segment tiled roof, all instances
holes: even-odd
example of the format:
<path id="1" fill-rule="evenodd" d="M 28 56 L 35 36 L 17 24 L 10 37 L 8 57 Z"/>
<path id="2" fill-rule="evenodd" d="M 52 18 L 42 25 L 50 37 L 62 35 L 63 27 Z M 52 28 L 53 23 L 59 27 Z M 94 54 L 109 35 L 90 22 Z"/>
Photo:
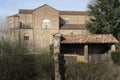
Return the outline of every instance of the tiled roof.
<path id="1" fill-rule="evenodd" d="M 66 24 L 62 26 L 59 28 L 64 30 L 69 29 L 73 29 L 71 30 L 75 29 L 73 30 L 80 29 L 86 29 L 85 24 Z"/>
<path id="2" fill-rule="evenodd" d="M 59 11 L 59 14 L 62 15 L 87 15 L 90 14 L 86 11 Z"/>
<path id="3" fill-rule="evenodd" d="M 63 34 L 61 43 L 118 43 L 118 40 L 115 38 L 110 34 L 92 34 L 86 35 L 88 34 L 84 35 L 86 34 L 82 35 L 84 34 L 78 35 L 70 34 L 72 35 L 64 35 Z"/>
<path id="4" fill-rule="evenodd" d="M 20 8 L 19 13 L 25 13 L 30 14 L 34 11 L 33 10 L 25 9 L 21 9 Z"/>

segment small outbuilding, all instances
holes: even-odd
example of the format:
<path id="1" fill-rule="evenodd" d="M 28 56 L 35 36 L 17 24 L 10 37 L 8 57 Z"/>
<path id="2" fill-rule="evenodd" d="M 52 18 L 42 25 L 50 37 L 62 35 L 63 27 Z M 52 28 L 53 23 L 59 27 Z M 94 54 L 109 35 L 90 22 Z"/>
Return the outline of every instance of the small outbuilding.
<path id="1" fill-rule="evenodd" d="M 64 58 L 61 59 L 69 62 L 73 61 L 72 62 L 76 61 L 79 62 L 100 61 L 110 61 L 111 59 L 111 53 L 112 51 L 116 51 L 115 43 L 116 45 L 118 42 L 118 41 L 115 37 L 110 34 L 82 34 L 74 35 L 76 34 L 72 34 L 68 35 L 64 35 L 60 36 L 60 43 L 59 47 L 60 53 L 59 55 Z"/>

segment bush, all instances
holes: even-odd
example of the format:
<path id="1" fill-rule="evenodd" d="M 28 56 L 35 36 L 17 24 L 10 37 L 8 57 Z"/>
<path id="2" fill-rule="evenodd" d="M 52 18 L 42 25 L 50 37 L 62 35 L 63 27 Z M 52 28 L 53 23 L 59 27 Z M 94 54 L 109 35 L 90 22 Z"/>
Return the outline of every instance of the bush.
<path id="1" fill-rule="evenodd" d="M 118 45 L 117 43 L 116 46 L 117 51 L 120 51 L 120 40 Z"/>
<path id="2" fill-rule="evenodd" d="M 37 72 L 35 68 L 34 59 L 31 55 L 11 55 L 13 56 L 8 56 L 0 57 L 0 80 L 35 80 L 35 78 L 37 74 L 36 72 Z"/>
<path id="3" fill-rule="evenodd" d="M 47 80 L 54 80 L 54 60 L 50 53 L 40 53 L 42 54 L 37 54 L 36 56 L 36 60 L 38 75 L 38 79 L 44 80 L 42 79 Z"/>
<path id="4" fill-rule="evenodd" d="M 10 41 L 5 39 L 1 39 L 0 42 L 0 56 L 8 56 L 13 55 L 26 54 L 28 53 L 28 49 L 21 45 L 17 43 L 13 42 Z"/>
<path id="5" fill-rule="evenodd" d="M 37 74 L 35 63 L 35 61 L 34 56 L 28 54 L 27 55 L 28 51 L 26 48 L 19 44 L 12 42 L 10 42 L 10 41 L 3 38 L 3 39 L 0 40 L 0 80 L 35 80 L 35 78 Z"/>
<path id="6" fill-rule="evenodd" d="M 37 79 L 40 80 L 38 79 L 43 80 L 41 79 L 50 80 L 54 80 L 54 63 L 52 57 L 51 58 L 50 54 L 45 53 L 43 54 L 21 54 L 17 55 L 5 56 L 0 57 L 0 80 L 35 80 Z"/>
<path id="7" fill-rule="evenodd" d="M 39 54 L 27 54 L 30 53 L 26 48 L 19 44 L 8 41 L 8 40 L 3 39 L 1 40 L 0 41 L 0 80 L 38 80 L 36 79 L 41 80 L 54 80 L 54 63 L 52 55 L 51 56 L 50 52 L 47 52 Z"/>
<path id="8" fill-rule="evenodd" d="M 114 63 L 120 65 L 120 52 L 112 52 L 111 57 Z"/>
<path id="9" fill-rule="evenodd" d="M 114 80 L 113 74 L 111 73 L 111 69 L 107 64 L 103 63 L 69 63 L 71 64 L 67 64 L 66 67 L 66 75 L 65 73 L 66 77 L 66 80 Z"/>

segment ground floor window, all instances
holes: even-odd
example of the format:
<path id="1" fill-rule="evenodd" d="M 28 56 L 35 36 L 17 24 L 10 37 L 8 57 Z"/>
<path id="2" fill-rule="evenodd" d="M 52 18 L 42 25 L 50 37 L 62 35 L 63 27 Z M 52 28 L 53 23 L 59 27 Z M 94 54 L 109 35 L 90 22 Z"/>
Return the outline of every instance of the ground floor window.
<path id="1" fill-rule="evenodd" d="M 24 35 L 24 40 L 29 40 L 29 34 L 27 33 L 25 34 Z"/>

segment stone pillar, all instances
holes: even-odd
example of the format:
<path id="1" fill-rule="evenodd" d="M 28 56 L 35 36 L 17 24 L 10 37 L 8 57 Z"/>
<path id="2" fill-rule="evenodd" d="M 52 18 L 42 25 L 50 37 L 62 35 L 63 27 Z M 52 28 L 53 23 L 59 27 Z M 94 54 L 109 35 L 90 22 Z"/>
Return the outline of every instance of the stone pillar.
<path id="1" fill-rule="evenodd" d="M 111 52 L 112 52 L 116 51 L 116 47 L 114 43 L 112 46 L 111 44 Z"/>
<path id="2" fill-rule="evenodd" d="M 84 54 L 85 62 L 88 62 L 89 60 L 88 49 L 88 45 L 86 45 L 88 44 L 84 45 Z"/>
<path id="3" fill-rule="evenodd" d="M 60 47 L 61 35 L 60 34 L 56 34 L 55 36 L 54 34 L 54 59 L 55 73 L 55 80 L 60 80 L 60 76 L 59 67 L 59 60 L 58 56 L 60 52 Z"/>

